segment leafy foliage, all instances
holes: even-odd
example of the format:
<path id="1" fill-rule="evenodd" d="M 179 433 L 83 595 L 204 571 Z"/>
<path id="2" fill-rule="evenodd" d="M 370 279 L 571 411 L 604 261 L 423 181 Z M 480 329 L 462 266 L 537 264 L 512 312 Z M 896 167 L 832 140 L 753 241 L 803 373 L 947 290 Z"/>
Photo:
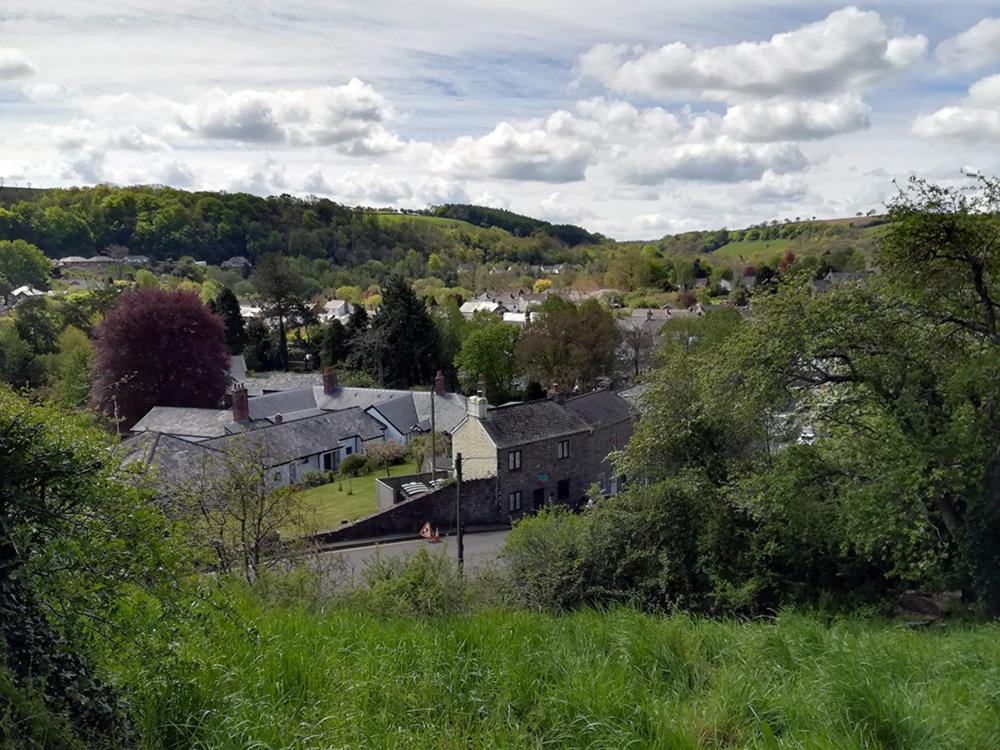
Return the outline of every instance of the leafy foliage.
<path id="1" fill-rule="evenodd" d="M 160 513 L 121 469 L 105 439 L 79 426 L 71 416 L 31 404 L 0 388 L 0 565 L 0 657 L 19 687 L 32 686 L 56 715 L 66 718 L 98 744 L 100 737 L 116 737 L 125 744 L 129 731 L 117 696 L 97 677 L 84 652 L 103 639 L 118 639 L 107 617 L 124 597 L 142 591 L 168 597 L 182 559 L 172 545 L 168 526 Z"/>
<path id="2" fill-rule="evenodd" d="M 148 289 L 127 293 L 96 330 L 93 404 L 109 417 L 122 420 L 125 428 L 130 427 L 155 405 L 215 408 L 221 401 L 227 385 L 229 357 L 225 346 L 223 321 L 211 312 L 193 293 Z"/>

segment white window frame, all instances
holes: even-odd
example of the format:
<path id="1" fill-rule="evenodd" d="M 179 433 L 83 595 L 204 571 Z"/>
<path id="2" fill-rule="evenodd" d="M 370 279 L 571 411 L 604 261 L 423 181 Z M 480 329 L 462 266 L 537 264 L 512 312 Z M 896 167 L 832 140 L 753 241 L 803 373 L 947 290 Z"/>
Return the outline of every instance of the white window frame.
<path id="1" fill-rule="evenodd" d="M 521 449 L 508 451 L 508 471 L 519 471 L 522 467 L 522 458 Z"/>
<path id="2" fill-rule="evenodd" d="M 565 439 L 558 442 L 558 447 L 557 458 L 561 460 L 569 458 L 570 452 L 570 443 L 569 439 Z"/>

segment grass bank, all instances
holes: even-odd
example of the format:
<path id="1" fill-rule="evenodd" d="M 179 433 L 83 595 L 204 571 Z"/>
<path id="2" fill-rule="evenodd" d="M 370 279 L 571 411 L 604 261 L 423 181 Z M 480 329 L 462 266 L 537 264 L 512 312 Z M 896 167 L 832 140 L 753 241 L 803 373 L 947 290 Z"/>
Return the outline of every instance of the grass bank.
<path id="1" fill-rule="evenodd" d="M 376 500 L 375 479 L 386 476 L 385 469 L 379 471 L 353 478 L 340 480 L 298 492 L 297 497 L 302 504 L 305 514 L 303 525 L 308 532 L 333 529 L 339 527 L 343 521 L 351 521 L 376 513 Z M 416 463 L 411 463 L 389 467 L 390 477 L 416 473 Z"/>
<path id="2" fill-rule="evenodd" d="M 222 617 L 210 628 L 176 638 L 171 663 L 142 663 L 120 675 L 135 688 L 132 705 L 147 748 L 544 748 L 881 748 L 994 750 L 1000 746 L 1000 627 L 993 625 L 912 631 L 894 624 L 853 621 L 826 622 L 804 615 L 789 615 L 772 622 L 703 621 L 686 617 L 659 618 L 625 610 L 554 616 L 512 611 L 436 618 L 381 617 L 358 610 L 324 611 L 315 607 L 266 607 L 246 597 L 238 599 L 237 612 L 257 637 Z"/>

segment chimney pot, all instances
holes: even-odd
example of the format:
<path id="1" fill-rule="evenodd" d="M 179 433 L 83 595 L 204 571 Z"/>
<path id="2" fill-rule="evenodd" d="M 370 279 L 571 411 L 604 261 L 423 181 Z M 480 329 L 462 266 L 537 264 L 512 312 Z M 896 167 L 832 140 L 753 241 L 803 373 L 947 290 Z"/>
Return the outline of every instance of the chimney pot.
<path id="1" fill-rule="evenodd" d="M 327 366 L 329 367 L 324 368 L 323 377 L 323 387 L 325 395 L 332 395 L 338 387 L 338 381 L 336 368 Z"/>
<path id="2" fill-rule="evenodd" d="M 233 420 L 238 423 L 245 423 L 250 421 L 249 418 L 248 393 L 246 389 L 242 384 L 238 384 L 232 391 L 232 404 Z"/>
<path id="3" fill-rule="evenodd" d="M 444 394 L 445 390 L 445 379 L 443 373 L 443 371 L 439 369 L 435 378 L 434 383 L 434 392 L 439 396 Z"/>
<path id="4" fill-rule="evenodd" d="M 482 398 L 486 398 L 486 378 L 484 373 L 480 373 L 477 385 L 477 395 Z"/>

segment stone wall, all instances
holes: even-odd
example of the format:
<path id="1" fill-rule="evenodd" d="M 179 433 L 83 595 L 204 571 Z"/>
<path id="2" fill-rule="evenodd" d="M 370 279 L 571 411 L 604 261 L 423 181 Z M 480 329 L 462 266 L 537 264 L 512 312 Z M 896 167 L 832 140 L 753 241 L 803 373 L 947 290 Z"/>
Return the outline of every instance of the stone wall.
<path id="1" fill-rule="evenodd" d="M 427 522 L 444 533 L 453 533 L 455 525 L 455 499 L 456 485 L 452 484 L 429 494 L 401 502 L 386 510 L 335 530 L 314 535 L 312 539 L 317 542 L 327 544 L 396 535 L 408 535 L 417 536 L 422 525 Z M 481 479 L 462 483 L 462 509 L 463 527 L 490 526 L 504 524 L 509 521 L 505 507 L 496 499 L 496 479 Z"/>

